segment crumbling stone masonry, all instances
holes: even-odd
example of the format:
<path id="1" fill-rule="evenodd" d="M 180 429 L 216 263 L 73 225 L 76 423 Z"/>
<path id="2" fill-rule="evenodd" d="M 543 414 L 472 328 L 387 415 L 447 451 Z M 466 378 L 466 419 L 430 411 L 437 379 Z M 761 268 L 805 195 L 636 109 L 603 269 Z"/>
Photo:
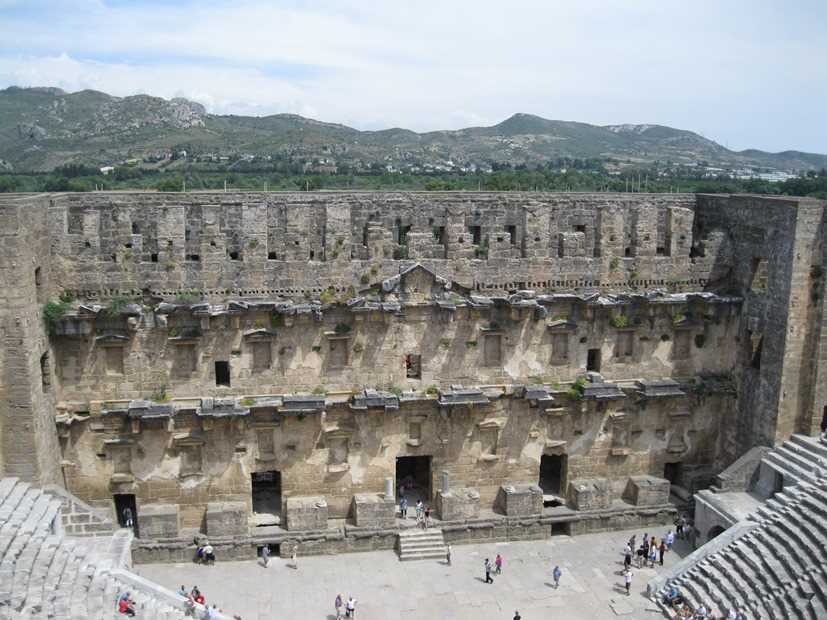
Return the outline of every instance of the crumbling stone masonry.
<path id="1" fill-rule="evenodd" d="M 570 532 L 586 531 L 628 519 L 657 519 L 671 483 L 691 491 L 705 486 L 748 449 L 820 429 L 827 404 L 827 345 L 822 336 L 825 289 L 824 202 L 809 199 L 716 195 L 485 193 L 113 193 L 3 196 L 0 200 L 0 275 L 5 290 L 0 311 L 0 473 L 65 488 L 122 523 L 124 507 L 133 508 L 141 539 L 179 541 L 200 531 L 213 538 L 274 542 L 330 550 L 369 549 L 394 522 L 391 510 L 404 488 L 438 508 L 449 540 L 461 541 L 472 521 L 478 537 L 506 531 L 541 537 L 565 520 Z"/>

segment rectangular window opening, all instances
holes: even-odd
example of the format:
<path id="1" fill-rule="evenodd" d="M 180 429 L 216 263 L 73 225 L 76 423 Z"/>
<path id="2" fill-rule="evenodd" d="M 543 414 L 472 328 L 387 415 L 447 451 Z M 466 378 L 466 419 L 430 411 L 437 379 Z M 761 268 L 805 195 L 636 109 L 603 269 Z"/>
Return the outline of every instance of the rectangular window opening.
<path id="1" fill-rule="evenodd" d="M 51 385 L 50 365 L 49 354 L 50 353 L 46 352 L 40 357 L 40 366 L 41 372 L 42 388 L 43 392 L 47 392 Z"/>
<path id="2" fill-rule="evenodd" d="M 230 365 L 229 361 L 215 361 L 215 380 L 216 386 L 230 387 L 231 384 L 230 379 Z"/>
<path id="3" fill-rule="evenodd" d="M 413 354 L 409 354 L 405 356 L 406 372 L 406 377 L 413 379 L 421 379 L 421 355 Z"/>
<path id="4" fill-rule="evenodd" d="M 481 226 L 475 225 L 473 226 L 468 226 L 468 231 L 472 236 L 472 243 L 475 245 L 481 245 Z"/>
<path id="5" fill-rule="evenodd" d="M 601 353 L 600 349 L 594 348 L 588 350 L 587 357 L 587 371 L 600 372 L 601 366 Z"/>

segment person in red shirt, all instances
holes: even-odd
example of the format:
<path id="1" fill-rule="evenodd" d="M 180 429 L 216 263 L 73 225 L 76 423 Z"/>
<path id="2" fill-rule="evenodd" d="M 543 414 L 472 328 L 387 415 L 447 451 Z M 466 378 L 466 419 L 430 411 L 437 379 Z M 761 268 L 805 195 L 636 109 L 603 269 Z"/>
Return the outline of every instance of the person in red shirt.
<path id="1" fill-rule="evenodd" d="M 129 596 L 129 592 L 125 596 L 121 597 L 118 603 L 118 607 L 119 613 L 132 617 L 136 616 L 135 615 L 134 606 L 133 608 L 134 603 Z"/>

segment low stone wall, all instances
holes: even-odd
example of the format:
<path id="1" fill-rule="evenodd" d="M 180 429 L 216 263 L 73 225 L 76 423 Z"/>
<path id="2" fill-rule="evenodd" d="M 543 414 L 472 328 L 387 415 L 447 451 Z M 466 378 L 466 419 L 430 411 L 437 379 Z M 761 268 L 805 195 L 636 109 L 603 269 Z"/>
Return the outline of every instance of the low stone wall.
<path id="1" fill-rule="evenodd" d="M 666 504 L 652 507 L 626 507 L 556 515 L 535 515 L 527 517 L 506 517 L 498 514 L 483 518 L 438 523 L 437 527 L 442 530 L 446 542 L 453 544 L 473 544 L 546 539 L 557 534 L 576 535 L 624 529 L 672 524 L 677 512 L 673 505 Z M 211 538 L 218 561 L 256 559 L 258 546 L 278 544 L 281 557 L 290 557 L 295 549 L 297 555 L 320 555 L 395 549 L 399 531 L 397 527 L 379 528 L 348 526 L 342 528 L 325 530 L 285 531 L 267 535 L 218 539 Z M 192 541 L 159 541 L 135 540 L 133 544 L 133 561 L 137 564 L 143 563 L 192 561 L 196 547 Z"/>
<path id="2" fill-rule="evenodd" d="M 42 489 L 45 493 L 61 501 L 61 525 L 63 533 L 70 536 L 83 537 L 90 537 L 111 536 L 118 527 L 116 523 L 64 489 L 50 484 Z"/>
<path id="3" fill-rule="evenodd" d="M 757 473 L 762 459 L 772 448 L 761 446 L 757 446 L 752 448 L 744 454 L 723 471 L 716 476 L 715 481 L 715 485 L 723 492 L 741 491 L 741 492 L 749 490 L 757 481 Z"/>

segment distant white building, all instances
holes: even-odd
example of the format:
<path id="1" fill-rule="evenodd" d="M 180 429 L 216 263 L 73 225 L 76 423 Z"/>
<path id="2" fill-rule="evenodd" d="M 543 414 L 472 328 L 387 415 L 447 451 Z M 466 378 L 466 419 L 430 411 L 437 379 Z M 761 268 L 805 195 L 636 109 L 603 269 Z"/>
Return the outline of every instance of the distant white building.
<path id="1" fill-rule="evenodd" d="M 104 175 L 109 175 L 109 174 L 114 172 L 116 167 L 112 166 L 105 166 L 100 168 L 100 172 Z"/>

